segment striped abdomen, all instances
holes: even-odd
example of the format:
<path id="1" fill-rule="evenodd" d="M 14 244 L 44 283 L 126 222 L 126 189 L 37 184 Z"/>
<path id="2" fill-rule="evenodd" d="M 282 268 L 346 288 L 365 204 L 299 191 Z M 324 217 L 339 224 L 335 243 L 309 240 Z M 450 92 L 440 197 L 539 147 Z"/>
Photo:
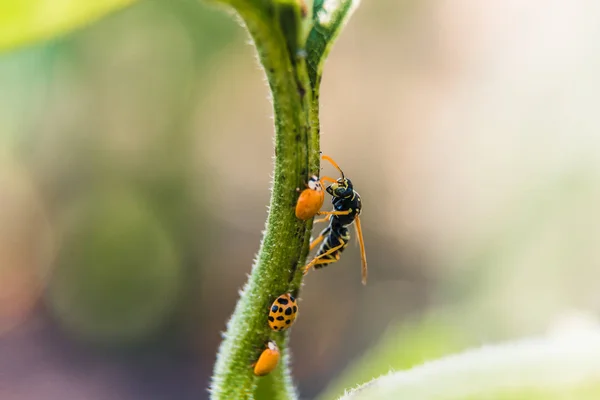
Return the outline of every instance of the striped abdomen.
<path id="1" fill-rule="evenodd" d="M 315 257 L 317 258 L 331 249 L 340 246 L 343 242 L 343 246 L 331 253 L 320 258 L 320 262 L 313 267 L 317 269 L 322 268 L 331 263 L 338 261 L 342 252 L 348 244 L 350 237 L 347 227 L 342 226 L 338 226 L 334 229 L 331 229 L 321 245 Z"/>

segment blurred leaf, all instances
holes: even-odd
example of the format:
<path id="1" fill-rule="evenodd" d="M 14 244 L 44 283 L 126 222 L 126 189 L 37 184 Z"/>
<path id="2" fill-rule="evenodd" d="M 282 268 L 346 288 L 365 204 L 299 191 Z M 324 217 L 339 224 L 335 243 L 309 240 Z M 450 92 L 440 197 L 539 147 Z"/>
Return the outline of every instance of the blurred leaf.
<path id="1" fill-rule="evenodd" d="M 57 269 L 52 278 L 49 300 L 52 308 L 68 330 L 83 339 L 104 343 L 125 344 L 138 342 L 154 335 L 163 327 L 176 305 L 181 288 L 181 267 L 175 245 L 145 202 L 132 191 L 113 189 L 109 191 L 97 191 L 81 200 L 75 209 L 61 252 Z"/>
<path id="2" fill-rule="evenodd" d="M 513 400 L 522 399 L 567 399 L 590 400 L 600 398 L 600 331 L 595 330 L 556 336 L 522 340 L 515 342 L 484 347 L 424 364 L 411 370 L 391 373 L 376 379 L 342 397 L 343 400 L 376 399 L 434 399 L 438 400 L 491 399 Z"/>
<path id="3" fill-rule="evenodd" d="M 347 388 L 370 380 L 374 377 L 388 373 L 392 369 L 406 369 L 419 364 L 427 360 L 434 359 L 466 347 L 467 341 L 461 333 L 460 327 L 440 315 L 433 315 L 427 318 L 410 323 L 404 322 L 389 329 L 378 345 L 369 351 L 365 356 L 358 360 L 318 398 L 325 400 L 336 398 L 343 394 Z"/>
<path id="4" fill-rule="evenodd" d="M 21 0 L 17 1 L 7 0 L 1 0 L 0 7 L 0 52 L 5 50 L 34 41 L 48 39 L 80 27 L 101 17 L 110 12 L 121 8 L 136 1 L 134 0 L 88 0 L 84 1 L 76 0 Z"/>

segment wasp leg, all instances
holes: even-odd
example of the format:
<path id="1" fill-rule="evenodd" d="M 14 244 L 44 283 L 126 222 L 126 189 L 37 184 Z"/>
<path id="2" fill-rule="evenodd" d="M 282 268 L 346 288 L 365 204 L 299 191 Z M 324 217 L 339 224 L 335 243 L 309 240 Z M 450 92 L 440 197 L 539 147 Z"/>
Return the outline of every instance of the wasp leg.
<path id="1" fill-rule="evenodd" d="M 320 235 L 310 243 L 309 251 L 312 251 L 314 247 L 320 243 L 324 238 L 325 236 L 322 234 Z"/>
<path id="2" fill-rule="evenodd" d="M 335 262 L 339 261 L 339 257 L 338 256 L 335 260 L 327 259 L 321 259 L 316 262 L 315 262 L 313 266 L 325 264 L 331 264 Z"/>
<path id="3" fill-rule="evenodd" d="M 335 215 L 341 216 L 345 215 L 348 215 L 354 211 L 351 208 L 350 210 L 340 211 L 321 211 L 317 212 L 317 215 L 330 215 L 328 216 Z"/>
<path id="4" fill-rule="evenodd" d="M 368 272 L 367 269 L 367 263 L 365 249 L 364 242 L 361 225 L 358 215 L 355 220 L 355 226 L 360 245 L 361 257 L 361 264 L 362 284 L 366 286 Z"/>
<path id="5" fill-rule="evenodd" d="M 328 226 L 320 233 L 318 237 L 313 240 L 310 244 L 309 250 L 311 250 L 325 238 L 330 232 L 332 227 Z"/>
<path id="6" fill-rule="evenodd" d="M 331 214 L 328 214 L 326 217 L 315 220 L 314 220 L 313 224 L 316 223 L 326 222 L 330 220 L 331 216 Z M 321 213 L 316 213 L 319 214 Z"/>
<path id="7" fill-rule="evenodd" d="M 312 267 L 317 264 L 321 264 L 324 262 L 318 262 L 323 259 L 323 257 L 327 256 L 335 252 L 344 247 L 345 243 L 345 241 L 340 238 L 340 244 L 328 250 L 322 254 L 316 257 L 304 267 L 304 275 L 306 275 L 310 269 Z M 330 262 L 332 261 L 330 260 L 326 260 Z"/>
<path id="8" fill-rule="evenodd" d="M 340 260 L 341 256 L 342 255 L 338 252 L 334 254 L 335 259 L 325 259 L 323 258 L 316 261 L 313 266 L 326 264 L 325 265 L 329 264 L 334 263 Z"/>

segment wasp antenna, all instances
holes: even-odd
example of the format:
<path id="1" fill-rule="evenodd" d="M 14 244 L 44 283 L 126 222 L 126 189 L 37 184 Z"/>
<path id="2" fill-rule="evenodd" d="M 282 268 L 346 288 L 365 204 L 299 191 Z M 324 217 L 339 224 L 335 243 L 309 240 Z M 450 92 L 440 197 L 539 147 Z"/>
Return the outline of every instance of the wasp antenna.
<path id="1" fill-rule="evenodd" d="M 326 155 L 322 155 L 322 159 L 327 161 L 331 163 L 341 174 L 343 179 L 345 179 L 344 173 L 342 170 L 334 160 L 330 157 Z"/>
<path id="2" fill-rule="evenodd" d="M 327 176 L 325 176 L 320 179 L 322 185 L 324 185 L 323 182 L 327 181 L 333 183 L 337 182 L 337 180 Z"/>

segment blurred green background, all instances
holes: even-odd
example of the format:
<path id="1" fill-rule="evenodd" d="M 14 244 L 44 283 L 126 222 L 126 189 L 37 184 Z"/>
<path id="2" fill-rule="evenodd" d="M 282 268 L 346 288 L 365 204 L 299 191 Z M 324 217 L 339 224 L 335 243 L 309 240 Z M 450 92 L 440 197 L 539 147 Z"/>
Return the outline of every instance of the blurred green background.
<path id="1" fill-rule="evenodd" d="M 293 371 L 302 399 L 329 398 L 391 369 L 401 369 L 468 347 L 547 331 L 583 318 L 594 323 L 600 307 L 600 211 L 600 122 L 596 108 L 600 100 L 599 6 L 591 0 L 569 2 L 461 0 L 457 2 L 377 0 L 363 2 L 335 46 L 326 65 L 322 94 L 322 150 L 338 161 L 364 199 L 363 225 L 370 273 L 368 286 L 361 287 L 358 246 L 350 246 L 338 264 L 308 275 L 300 300 L 300 314 L 292 333 Z M 0 378 L 8 399 L 204 399 L 220 337 L 259 245 L 269 197 L 273 132 L 268 89 L 244 30 L 226 13 L 191 0 L 141 2 L 67 35 L 0 54 Z"/>

